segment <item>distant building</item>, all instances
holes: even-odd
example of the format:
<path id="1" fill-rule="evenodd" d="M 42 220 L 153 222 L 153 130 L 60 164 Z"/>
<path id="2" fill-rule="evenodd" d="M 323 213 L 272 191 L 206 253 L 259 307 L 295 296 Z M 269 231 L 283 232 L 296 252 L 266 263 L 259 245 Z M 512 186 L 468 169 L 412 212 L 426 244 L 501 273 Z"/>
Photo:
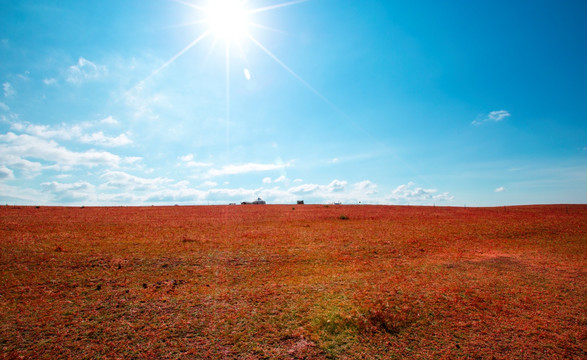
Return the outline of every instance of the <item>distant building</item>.
<path id="1" fill-rule="evenodd" d="M 266 201 L 265 201 L 260 198 L 258 198 L 258 199 L 252 202 L 243 202 L 240 204 L 245 205 L 265 205 L 266 203 Z"/>
<path id="2" fill-rule="evenodd" d="M 304 201 L 302 200 L 298 200 L 297 203 L 299 205 L 303 205 L 304 203 Z"/>

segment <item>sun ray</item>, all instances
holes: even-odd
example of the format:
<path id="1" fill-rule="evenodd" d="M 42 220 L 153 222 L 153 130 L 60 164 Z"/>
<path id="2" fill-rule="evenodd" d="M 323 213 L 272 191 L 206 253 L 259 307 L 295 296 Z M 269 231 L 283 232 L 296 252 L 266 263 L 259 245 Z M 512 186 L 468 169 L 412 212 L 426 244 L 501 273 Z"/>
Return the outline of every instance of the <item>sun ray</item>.
<path id="1" fill-rule="evenodd" d="M 288 66 L 269 50 L 265 47 L 251 35 L 249 33 L 249 39 L 259 47 L 263 51 L 300 82 L 313 93 L 321 99 L 336 111 L 342 115 L 349 117 L 341 110 L 328 99 L 306 81 Z"/>
<path id="2" fill-rule="evenodd" d="M 294 0 L 296 1 L 292 1 L 284 3 L 268 6 L 251 10 L 247 13 L 251 14 L 263 12 L 275 9 L 289 6 L 294 5 L 305 2 L 309 1 L 311 0 Z"/>
<path id="3" fill-rule="evenodd" d="M 201 41 L 208 36 L 211 32 L 212 31 L 208 30 L 202 34 L 183 49 L 180 51 L 161 66 L 150 74 L 147 78 L 140 82 L 143 83 L 161 71 L 167 67 L 186 52 Z"/>
<path id="4" fill-rule="evenodd" d="M 299 81 L 309 90 L 323 101 L 342 117 L 347 122 L 365 135 L 383 149 L 386 149 L 393 157 L 407 168 L 413 171 L 419 177 L 425 180 L 424 176 L 420 174 L 408 164 L 387 144 L 381 141 L 377 138 L 333 103 L 328 98 L 323 95 L 306 81 L 257 40 L 250 34 L 248 36 L 250 40 L 282 67 Z"/>
<path id="5" fill-rule="evenodd" d="M 277 33 L 284 34 L 285 34 L 285 32 L 281 30 L 272 28 L 264 25 L 251 22 L 250 21 L 249 26 L 261 29 L 266 30 Z"/>
<path id="6" fill-rule="evenodd" d="M 207 10 L 205 8 L 188 2 L 181 0 L 172 0 L 176 2 L 184 5 L 195 9 L 198 10 L 203 11 Z"/>
<path id="7" fill-rule="evenodd" d="M 195 25 L 199 25 L 204 24 L 207 22 L 204 20 L 198 20 L 189 22 L 186 23 L 170 25 L 163 27 L 163 29 L 173 29 L 183 27 L 189 27 Z"/>
<path id="8" fill-rule="evenodd" d="M 253 9 L 246 9 L 248 0 L 206 0 L 206 5 L 196 5 L 185 0 L 170 0 L 189 7 L 203 13 L 204 18 L 190 23 L 178 26 L 186 26 L 202 24 L 208 26 L 207 30 L 145 79 L 139 85 L 167 67 L 191 48 L 210 35 L 215 33 L 208 55 L 213 51 L 218 41 L 224 41 L 225 47 L 225 65 L 226 146 L 227 156 L 230 156 L 230 119 L 231 115 L 230 108 L 231 104 L 230 89 L 231 46 L 236 45 L 246 63 L 248 63 L 245 52 L 240 43 L 241 38 L 247 38 L 310 91 L 319 98 L 351 125 L 364 134 L 383 149 L 387 150 L 396 160 L 415 173 L 419 177 L 425 180 L 424 176 L 420 174 L 402 159 L 389 145 L 379 140 L 343 111 L 299 75 L 262 44 L 248 31 L 249 26 L 275 32 L 284 33 L 282 31 L 252 22 L 248 19 L 248 15 L 255 14 L 286 7 L 311 1 L 312 0 L 294 0 Z M 249 69 L 245 68 L 245 77 L 249 80 L 251 75 L 246 76 Z"/>

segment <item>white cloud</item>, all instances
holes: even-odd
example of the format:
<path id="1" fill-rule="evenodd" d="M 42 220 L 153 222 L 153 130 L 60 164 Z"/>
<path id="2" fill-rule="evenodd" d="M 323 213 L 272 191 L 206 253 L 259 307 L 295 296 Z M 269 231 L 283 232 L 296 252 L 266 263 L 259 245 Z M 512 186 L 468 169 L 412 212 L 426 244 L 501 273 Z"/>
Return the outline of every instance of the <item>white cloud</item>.
<path id="1" fill-rule="evenodd" d="M 278 198 L 292 201 L 297 200 L 304 200 L 310 203 L 325 203 L 340 202 L 348 204 L 355 203 L 384 203 L 385 199 L 378 197 L 377 185 L 367 179 L 363 181 L 349 185 L 347 181 L 339 180 L 334 180 L 325 185 L 317 184 L 304 184 L 292 187 L 284 192 L 288 196 L 282 195 Z"/>
<path id="2" fill-rule="evenodd" d="M 66 184 L 55 182 L 47 182 L 41 184 L 43 192 L 50 193 L 57 201 L 69 203 L 69 202 L 90 201 L 95 200 L 96 196 L 95 191 L 95 186 L 87 182 L 81 181 L 76 183 Z"/>
<path id="3" fill-rule="evenodd" d="M 315 194 L 313 193 L 328 194 L 335 193 L 344 191 L 346 187 L 347 183 L 346 181 L 334 180 L 327 185 L 309 184 L 305 184 L 294 187 L 289 189 L 288 192 L 294 194 Z"/>
<path id="4" fill-rule="evenodd" d="M 94 144 L 103 146 L 108 147 L 117 147 L 132 144 L 132 140 L 125 134 L 121 134 L 116 137 L 111 137 L 104 135 L 102 131 L 101 131 L 88 135 L 82 135 L 79 139 L 80 142 L 90 144 Z"/>
<path id="5" fill-rule="evenodd" d="M 326 188 L 328 192 L 339 192 L 344 191 L 347 184 L 347 182 L 345 181 L 333 180 Z"/>
<path id="6" fill-rule="evenodd" d="M 368 196 L 377 194 L 377 185 L 368 180 L 365 180 L 358 183 L 354 184 L 354 189 L 355 187 L 356 191 L 360 192 Z"/>
<path id="7" fill-rule="evenodd" d="M 165 185 L 172 183 L 172 179 L 159 177 L 154 179 L 148 179 L 135 176 L 119 171 L 107 171 L 99 178 L 106 180 L 106 183 L 102 184 L 100 188 L 115 188 L 124 189 L 130 191 L 139 191 L 156 190 Z"/>
<path id="8" fill-rule="evenodd" d="M 303 184 L 289 189 L 288 192 L 295 194 L 303 195 L 304 194 L 309 194 L 313 193 L 321 188 L 321 185 L 313 184 Z"/>
<path id="9" fill-rule="evenodd" d="M 43 78 L 43 83 L 48 86 L 56 85 L 57 84 L 57 80 L 54 78 L 45 78 L 44 80 Z"/>
<path id="10" fill-rule="evenodd" d="M 5 110 L 3 111 L 8 111 L 10 110 L 9 106 L 2 102 L 0 102 L 0 109 Z"/>
<path id="11" fill-rule="evenodd" d="M 338 158 L 332 158 L 334 159 L 330 160 L 330 163 L 335 164 L 339 163 L 340 161 L 340 159 Z"/>
<path id="12" fill-rule="evenodd" d="M 62 140 L 71 140 L 72 138 L 81 136 L 82 130 L 80 126 L 74 126 L 67 128 L 63 127 L 58 129 L 52 129 L 51 127 L 44 125 L 38 125 L 27 123 L 12 123 L 11 126 L 12 130 L 29 134 L 38 137 L 45 139 L 50 139 L 54 138 Z"/>
<path id="13" fill-rule="evenodd" d="M 50 198 L 47 194 L 31 188 L 27 188 L 22 186 L 13 186 L 0 182 L 0 198 L 7 203 L 11 203 L 18 204 L 27 205 L 50 204 L 52 200 Z"/>
<path id="14" fill-rule="evenodd" d="M 497 187 L 499 188 L 495 189 L 496 194 L 497 193 L 504 192 L 506 190 L 505 187 Z"/>
<path id="15" fill-rule="evenodd" d="M 193 160 L 194 159 L 194 155 L 192 154 L 186 154 L 188 155 L 181 156 L 180 155 L 179 160 L 183 162 L 188 162 Z"/>
<path id="16" fill-rule="evenodd" d="M 9 131 L 7 134 L 0 134 L 0 163 L 7 165 L 25 166 L 30 170 L 39 170 L 44 168 L 65 169 L 81 166 L 90 168 L 97 166 L 118 167 L 120 163 L 130 161 L 135 162 L 137 158 L 129 159 L 124 159 L 114 154 L 103 151 L 97 151 L 93 149 L 82 152 L 77 152 L 71 151 L 51 140 L 47 140 L 34 136 L 24 134 L 19 136 Z M 48 163 L 52 163 L 54 165 L 42 165 L 38 160 Z M 33 159 L 38 161 L 30 161 L 27 159 Z"/>
<path id="17" fill-rule="evenodd" d="M 81 143 L 98 145 L 108 147 L 116 147 L 128 145 L 133 143 L 129 137 L 129 133 L 121 134 L 117 136 L 107 136 L 101 131 L 96 132 L 89 134 L 84 133 L 84 128 L 93 126 L 92 122 L 88 122 L 76 125 L 63 125 L 59 128 L 55 128 L 45 125 L 40 125 L 15 122 L 11 124 L 11 128 L 16 131 L 26 133 L 40 138 L 47 139 L 72 140 L 77 141 Z"/>
<path id="18" fill-rule="evenodd" d="M 14 179 L 14 175 L 13 171 L 5 166 L 1 165 L 3 166 L 0 166 L 0 181 L 3 180 L 10 180 Z"/>
<path id="19" fill-rule="evenodd" d="M 12 97 L 14 94 L 15 96 L 15 91 L 11 84 L 8 82 L 4 82 L 3 85 L 4 96 L 7 97 Z"/>
<path id="20" fill-rule="evenodd" d="M 25 73 L 23 74 L 17 74 L 17 77 L 20 79 L 24 81 L 30 81 L 30 71 L 25 71 Z"/>
<path id="21" fill-rule="evenodd" d="M 210 167 L 213 165 L 212 163 L 200 162 L 191 161 L 184 164 L 186 165 L 184 166 L 196 168 L 201 167 Z"/>
<path id="22" fill-rule="evenodd" d="M 192 154 L 186 154 L 188 155 L 181 156 L 178 158 L 182 164 L 183 165 L 187 167 L 195 168 L 202 167 L 210 167 L 214 164 L 210 163 L 202 162 L 198 162 L 194 161 L 194 155 Z"/>
<path id="23" fill-rule="evenodd" d="M 199 186 L 201 187 L 214 187 L 218 186 L 218 183 L 211 181 L 206 181 Z"/>
<path id="24" fill-rule="evenodd" d="M 275 183 L 278 183 L 287 181 L 287 177 L 283 175 L 279 177 L 274 180 Z"/>
<path id="25" fill-rule="evenodd" d="M 295 183 L 302 183 L 303 181 L 303 179 L 299 179 L 299 178 L 292 181 Z"/>
<path id="26" fill-rule="evenodd" d="M 387 199 L 393 202 L 406 203 L 429 203 L 437 201 L 449 201 L 454 199 L 446 192 L 437 195 L 438 190 L 434 189 L 426 189 L 417 186 L 412 181 L 407 184 L 401 185 L 394 189 Z"/>
<path id="27" fill-rule="evenodd" d="M 135 164 L 143 159 L 142 157 L 138 157 L 128 156 L 121 159 L 121 163 L 126 165 L 130 165 Z"/>
<path id="28" fill-rule="evenodd" d="M 476 125 L 480 125 L 486 122 L 499 122 L 511 116 L 511 115 L 508 111 L 504 110 L 499 110 L 497 111 L 493 111 L 489 113 L 489 114 L 485 116 L 481 116 L 477 119 L 472 122 L 472 124 Z"/>
<path id="29" fill-rule="evenodd" d="M 266 177 L 261 181 L 265 184 L 269 184 L 272 183 L 272 179 L 270 177 Z"/>
<path id="30" fill-rule="evenodd" d="M 108 116 L 108 117 L 101 120 L 100 121 L 101 124 L 114 125 L 118 125 L 119 122 L 111 116 Z"/>
<path id="31" fill-rule="evenodd" d="M 90 80 L 97 79 L 107 73 L 107 70 L 106 66 L 101 66 L 94 63 L 80 56 L 76 65 L 73 65 L 69 67 L 66 80 L 71 83 L 79 84 L 85 81 Z"/>
<path id="32" fill-rule="evenodd" d="M 217 176 L 243 174 L 253 172 L 262 172 L 267 171 L 278 170 L 286 168 L 292 165 L 290 163 L 280 164 L 269 164 L 247 163 L 249 164 L 237 165 L 229 165 L 225 166 L 220 169 L 210 169 L 208 172 L 208 176 L 215 177 Z"/>

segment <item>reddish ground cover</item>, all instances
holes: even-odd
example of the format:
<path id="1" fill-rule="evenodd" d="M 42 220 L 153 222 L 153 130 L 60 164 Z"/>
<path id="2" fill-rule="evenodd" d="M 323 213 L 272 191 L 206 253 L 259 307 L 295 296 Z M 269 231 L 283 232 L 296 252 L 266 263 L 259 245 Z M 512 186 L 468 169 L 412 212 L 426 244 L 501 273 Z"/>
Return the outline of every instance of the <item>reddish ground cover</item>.
<path id="1" fill-rule="evenodd" d="M 282 206 L 257 206 L 105 208 L 0 207 L 0 352 L 3 358 L 204 358 L 274 359 L 377 358 L 583 359 L 587 357 L 587 205 L 480 208 L 286 205 Z"/>

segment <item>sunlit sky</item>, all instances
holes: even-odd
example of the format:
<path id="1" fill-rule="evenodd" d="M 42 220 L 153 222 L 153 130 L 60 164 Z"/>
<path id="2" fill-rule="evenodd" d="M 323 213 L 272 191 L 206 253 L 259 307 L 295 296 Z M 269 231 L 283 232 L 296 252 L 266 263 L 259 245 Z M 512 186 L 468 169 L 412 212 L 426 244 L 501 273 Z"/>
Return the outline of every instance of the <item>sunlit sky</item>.
<path id="1" fill-rule="evenodd" d="M 231 4 L 216 10 L 213 0 L 133 0 L 117 1 L 0 0 L 0 203 L 31 205 L 124 205 L 223 204 L 264 198 L 269 203 L 305 203 L 420 204 L 443 206 L 491 206 L 550 203 L 587 203 L 587 40 L 587 1 L 460 1 L 248 0 L 240 11 Z"/>

